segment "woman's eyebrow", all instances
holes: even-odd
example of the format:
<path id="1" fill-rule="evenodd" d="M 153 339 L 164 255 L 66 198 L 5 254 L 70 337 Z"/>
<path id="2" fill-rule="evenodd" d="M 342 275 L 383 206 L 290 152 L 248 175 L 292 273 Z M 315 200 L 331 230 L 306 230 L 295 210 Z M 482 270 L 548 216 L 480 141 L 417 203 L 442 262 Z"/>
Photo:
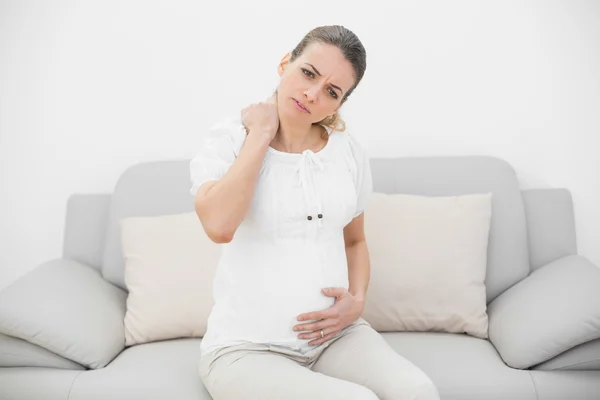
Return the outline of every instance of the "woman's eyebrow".
<path id="1" fill-rule="evenodd" d="M 322 76 L 320 72 L 313 65 L 309 63 L 304 63 L 307 65 L 311 66 L 314 70 L 319 76 Z M 343 90 L 338 86 L 332 83 L 330 83 L 331 86 L 337 89 L 343 94 Z"/>

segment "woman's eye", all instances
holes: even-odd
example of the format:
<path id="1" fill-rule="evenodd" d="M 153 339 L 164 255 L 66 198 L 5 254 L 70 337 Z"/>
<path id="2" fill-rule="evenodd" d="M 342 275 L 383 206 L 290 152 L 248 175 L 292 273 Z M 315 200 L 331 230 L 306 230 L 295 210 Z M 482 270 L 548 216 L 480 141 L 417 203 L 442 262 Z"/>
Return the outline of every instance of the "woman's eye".
<path id="1" fill-rule="evenodd" d="M 314 78 L 314 74 L 310 71 L 306 69 L 302 68 L 301 69 L 302 71 L 305 76 L 312 78 Z M 333 89 L 329 88 L 327 89 L 330 95 L 335 99 L 339 98 L 337 94 Z"/>
<path id="2" fill-rule="evenodd" d="M 305 75 L 306 75 L 312 78 L 313 76 L 314 78 L 314 74 L 310 71 L 305 69 L 302 69 L 302 70 L 304 74 Z M 308 75 L 309 74 L 311 75 Z"/>

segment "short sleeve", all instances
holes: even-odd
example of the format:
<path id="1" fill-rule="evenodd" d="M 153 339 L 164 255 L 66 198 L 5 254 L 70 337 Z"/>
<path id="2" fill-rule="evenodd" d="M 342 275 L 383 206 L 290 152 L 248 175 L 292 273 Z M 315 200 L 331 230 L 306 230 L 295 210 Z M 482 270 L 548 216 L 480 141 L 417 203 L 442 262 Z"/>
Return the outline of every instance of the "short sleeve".
<path id="1" fill-rule="evenodd" d="M 192 185 L 190 190 L 190 194 L 195 197 L 200 186 L 208 181 L 221 179 L 236 159 L 246 138 L 246 133 L 240 118 L 229 118 L 214 124 L 202 138 L 200 149 L 190 163 L 190 176 Z"/>
<path id="2" fill-rule="evenodd" d="M 364 148 L 360 144 L 352 134 L 347 134 L 349 139 L 349 146 L 351 155 L 353 160 L 354 172 L 354 180 L 357 196 L 357 207 L 354 217 L 356 217 L 363 213 L 368 203 L 370 197 L 373 191 L 372 175 L 369 156 Z"/>

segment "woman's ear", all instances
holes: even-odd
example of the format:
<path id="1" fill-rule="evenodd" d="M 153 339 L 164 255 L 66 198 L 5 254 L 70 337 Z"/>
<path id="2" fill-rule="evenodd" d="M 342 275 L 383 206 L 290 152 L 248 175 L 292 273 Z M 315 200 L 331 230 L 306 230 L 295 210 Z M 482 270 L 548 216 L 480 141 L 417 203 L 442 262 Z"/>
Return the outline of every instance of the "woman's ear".
<path id="1" fill-rule="evenodd" d="M 281 60 L 279 64 L 278 65 L 277 71 L 279 76 L 281 77 L 282 76 L 285 69 L 289 63 L 289 61 L 291 57 L 291 53 L 287 53 Z"/>

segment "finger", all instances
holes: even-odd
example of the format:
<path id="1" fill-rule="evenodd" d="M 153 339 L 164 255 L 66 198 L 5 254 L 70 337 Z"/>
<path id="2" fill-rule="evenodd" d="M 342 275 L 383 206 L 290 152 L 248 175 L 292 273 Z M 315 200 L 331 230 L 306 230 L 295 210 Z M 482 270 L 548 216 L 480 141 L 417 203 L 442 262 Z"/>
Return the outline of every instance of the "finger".
<path id="1" fill-rule="evenodd" d="M 332 297 L 339 297 L 344 296 L 347 291 L 347 289 L 339 287 L 334 287 L 332 288 L 326 288 L 322 289 L 323 293 L 327 296 Z"/>
<path id="2" fill-rule="evenodd" d="M 315 329 L 315 330 L 308 333 L 303 333 L 297 336 L 301 339 L 320 339 L 321 337 L 321 330 L 323 331 L 323 335 L 325 336 L 333 332 L 336 332 L 340 330 L 339 326 L 336 324 L 334 324 L 327 327 L 319 328 Z"/>
<path id="3" fill-rule="evenodd" d="M 336 316 L 336 310 L 331 308 L 336 306 L 335 305 L 327 309 L 318 311 L 311 312 L 304 314 L 300 314 L 297 318 L 298 321 L 307 321 L 309 320 L 314 321 L 318 321 L 324 319 L 331 318 Z"/>
<path id="4" fill-rule="evenodd" d="M 337 333 L 338 332 L 335 332 L 328 334 L 323 337 L 316 340 L 314 340 L 308 343 L 309 346 L 316 346 L 321 344 L 333 338 Z"/>
<path id="5" fill-rule="evenodd" d="M 312 312 L 304 314 L 299 315 L 297 318 L 298 321 L 318 321 L 326 318 L 325 312 L 323 311 L 315 311 L 317 312 Z"/>
<path id="6" fill-rule="evenodd" d="M 327 318 L 328 319 L 323 319 L 316 322 L 307 323 L 305 324 L 301 324 L 294 326 L 294 331 L 304 331 L 302 332 L 310 331 L 308 332 L 316 331 L 336 325 L 339 322 L 333 319 Z"/>
<path id="7" fill-rule="evenodd" d="M 306 331 L 314 331 L 318 329 L 322 329 L 322 326 L 318 324 L 323 323 L 319 321 L 320 322 L 312 323 L 301 324 L 294 326 L 294 331 L 299 331 L 297 332 Z"/>
<path id="8" fill-rule="evenodd" d="M 298 321 L 306 321 L 310 320 L 314 321 L 323 319 L 327 317 L 327 309 L 323 310 L 315 311 L 304 314 L 300 314 L 297 318 Z"/>

